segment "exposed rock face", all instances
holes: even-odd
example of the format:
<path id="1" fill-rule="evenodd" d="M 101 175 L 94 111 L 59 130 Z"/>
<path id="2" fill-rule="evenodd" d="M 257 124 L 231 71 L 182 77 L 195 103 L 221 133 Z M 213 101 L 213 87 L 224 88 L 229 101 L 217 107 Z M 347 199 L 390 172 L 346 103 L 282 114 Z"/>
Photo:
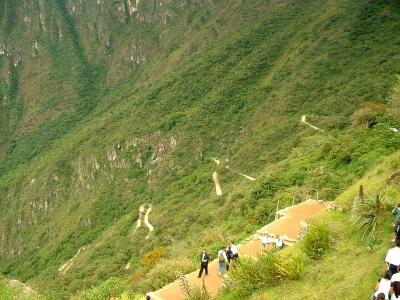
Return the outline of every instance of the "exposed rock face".
<path id="1" fill-rule="evenodd" d="M 8 280 L 6 280 L 0 276 L 0 280 L 6 281 L 8 285 L 18 291 L 17 298 L 15 299 L 24 299 L 28 297 L 33 297 L 38 296 L 38 293 L 34 290 L 28 286 L 23 283 L 19 281 L 14 279 Z"/>
<path id="2" fill-rule="evenodd" d="M 92 99 L 104 85 L 111 87 L 131 76 L 135 76 L 140 69 L 151 61 L 156 54 L 174 44 L 179 37 L 175 33 L 174 28 L 185 31 L 189 23 L 190 11 L 213 7 L 213 1 L 155 0 L 148 1 L 130 0 L 107 1 L 103 0 L 68 0 L 64 1 L 24 0 L 16 3 L 10 0 L 0 2 L 0 10 L 4 12 L 0 20 L 0 27 L 4 27 L 0 34 L 0 125 L 10 136 L 5 136 L 0 132 L 0 148 L 0 161 L 7 156 L 7 147 L 12 147 L 12 136 L 33 131 L 46 122 L 58 122 L 59 118 L 65 118 L 65 114 L 75 120 L 75 114 L 82 116 L 95 107 L 97 100 Z"/>

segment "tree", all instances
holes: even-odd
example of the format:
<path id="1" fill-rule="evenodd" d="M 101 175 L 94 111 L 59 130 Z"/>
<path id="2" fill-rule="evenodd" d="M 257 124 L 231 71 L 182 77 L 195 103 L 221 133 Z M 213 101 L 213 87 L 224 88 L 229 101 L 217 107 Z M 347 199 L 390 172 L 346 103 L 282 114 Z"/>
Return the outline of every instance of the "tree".
<path id="1" fill-rule="evenodd" d="M 369 127 L 373 127 L 375 125 L 384 118 L 387 113 L 387 110 L 385 105 L 381 103 L 363 103 L 360 108 L 354 112 L 351 118 L 353 125 L 365 125 Z M 400 105 L 399 107 L 399 114 L 400 112 Z"/>

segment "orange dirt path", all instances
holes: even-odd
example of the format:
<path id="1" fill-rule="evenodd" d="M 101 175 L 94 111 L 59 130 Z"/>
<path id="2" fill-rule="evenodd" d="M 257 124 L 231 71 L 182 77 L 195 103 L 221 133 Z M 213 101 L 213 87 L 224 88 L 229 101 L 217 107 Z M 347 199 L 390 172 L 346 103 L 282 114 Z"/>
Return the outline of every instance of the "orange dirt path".
<path id="1" fill-rule="evenodd" d="M 251 256 L 256 256 L 261 254 L 261 243 L 259 239 L 262 233 L 267 232 L 272 235 L 286 236 L 286 243 L 290 244 L 296 241 L 299 229 L 300 222 L 313 217 L 323 212 L 328 207 L 328 203 L 320 201 L 310 200 L 306 201 L 279 211 L 278 214 L 280 218 L 262 228 L 255 234 L 238 246 L 240 255 Z M 215 260 L 209 264 L 209 274 L 204 277 L 205 286 L 210 295 L 215 296 L 222 286 L 223 280 L 218 274 L 218 262 Z M 155 292 L 155 300 L 184 300 L 185 296 L 180 287 L 179 280 L 177 280 Z M 186 275 L 185 276 L 192 288 L 196 285 L 202 286 L 202 279 L 197 278 L 199 270 Z"/>

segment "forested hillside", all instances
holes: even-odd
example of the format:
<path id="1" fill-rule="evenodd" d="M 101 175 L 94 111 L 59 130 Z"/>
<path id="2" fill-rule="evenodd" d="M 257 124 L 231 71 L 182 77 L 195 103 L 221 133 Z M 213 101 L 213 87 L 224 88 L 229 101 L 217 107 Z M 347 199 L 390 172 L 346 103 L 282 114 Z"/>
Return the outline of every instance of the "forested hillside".
<path id="1" fill-rule="evenodd" d="M 228 236 L 240 239 L 273 219 L 277 203 L 283 206 L 315 196 L 331 201 L 379 162 L 400 148 L 399 135 L 389 128 L 398 126 L 389 102 L 400 71 L 400 5 L 398 1 L 336 0 L 299 1 L 131 0 L 0 0 L 0 248 L 0 273 L 28 283 L 36 289 L 57 299 L 70 296 L 113 277 L 126 279 L 136 292 L 159 288 L 151 276 L 154 269 L 171 264 L 189 272 L 200 247 L 216 248 Z M 136 230 L 141 204 L 155 230 L 150 233 L 144 224 Z M 217 172 L 223 195 L 216 194 L 213 172 Z M 300 122 L 303 115 L 319 130 Z"/>

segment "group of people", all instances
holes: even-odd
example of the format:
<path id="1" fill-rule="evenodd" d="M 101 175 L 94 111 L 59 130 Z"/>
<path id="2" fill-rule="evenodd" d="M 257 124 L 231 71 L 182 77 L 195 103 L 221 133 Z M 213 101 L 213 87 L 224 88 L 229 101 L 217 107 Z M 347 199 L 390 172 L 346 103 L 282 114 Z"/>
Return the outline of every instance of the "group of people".
<path id="1" fill-rule="evenodd" d="M 230 268 L 234 268 L 239 261 L 239 257 L 238 248 L 232 240 L 226 247 L 221 247 L 217 255 L 219 266 L 219 274 L 222 278 L 227 270 L 228 272 Z M 275 236 L 270 235 L 264 232 L 260 239 L 261 243 L 261 252 L 263 252 L 271 246 L 278 250 L 284 249 L 285 245 L 283 237 L 277 235 Z M 208 276 L 208 265 L 211 260 L 211 257 L 205 248 L 200 255 L 200 270 L 197 278 L 201 278 L 203 272 Z"/>
<path id="2" fill-rule="evenodd" d="M 221 247 L 217 254 L 219 267 L 218 271 L 219 276 L 224 277 L 225 271 L 227 271 L 231 268 L 235 267 L 239 260 L 239 254 L 238 249 L 234 242 L 235 241 L 231 241 L 227 247 Z M 204 248 L 200 256 L 200 270 L 198 276 L 200 279 L 204 270 L 206 276 L 208 274 L 208 265 L 211 260 L 211 257 L 207 251 L 208 250 Z"/>
<path id="3" fill-rule="evenodd" d="M 386 266 L 386 270 L 383 276 L 378 281 L 376 285 L 375 290 L 371 298 L 373 300 L 400 300 L 400 204 L 399 202 L 392 212 L 395 217 L 396 222 L 395 225 L 395 237 L 394 239 L 396 246 L 388 250 L 385 260 Z"/>
<path id="4" fill-rule="evenodd" d="M 266 231 L 261 237 L 260 239 L 261 241 L 261 252 L 263 252 L 267 249 L 272 247 L 270 246 L 277 248 L 275 249 L 280 250 L 284 248 L 285 247 L 284 238 L 278 235 L 273 236 L 268 234 Z"/>

